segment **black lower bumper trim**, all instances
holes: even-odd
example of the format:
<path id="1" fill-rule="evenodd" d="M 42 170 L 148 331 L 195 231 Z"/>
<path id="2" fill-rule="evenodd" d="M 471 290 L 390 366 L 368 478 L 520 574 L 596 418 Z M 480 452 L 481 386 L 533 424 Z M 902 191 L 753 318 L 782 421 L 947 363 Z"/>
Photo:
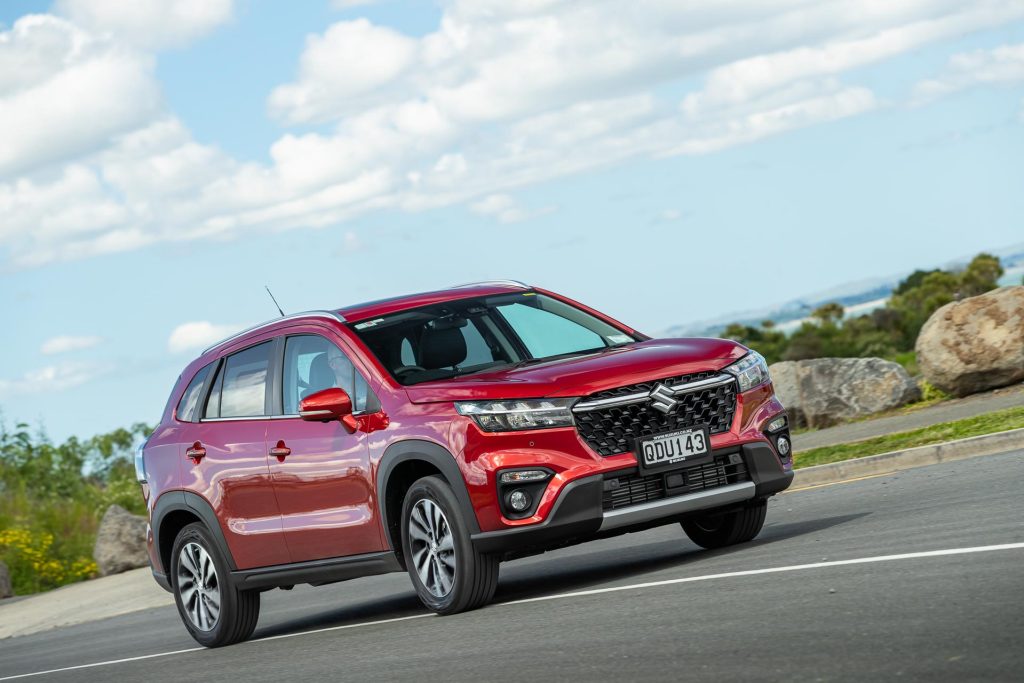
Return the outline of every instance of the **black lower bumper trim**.
<path id="1" fill-rule="evenodd" d="M 474 534 L 471 539 L 479 552 L 517 556 L 587 540 L 607 534 L 599 532 L 605 517 L 603 509 L 604 475 L 595 475 L 568 483 L 560 495 L 547 519 L 539 524 Z M 772 446 L 765 442 L 756 442 L 740 446 L 750 479 L 754 484 L 754 498 L 765 498 L 786 489 L 793 481 L 793 471 L 784 469 Z M 667 496 L 665 518 L 645 521 L 635 527 L 616 529 L 614 533 L 624 533 L 676 521 L 683 516 L 671 511 L 679 506 L 670 505 L 678 499 Z M 725 451 L 736 453 L 736 447 L 731 447 Z M 717 490 L 711 487 L 706 493 L 712 493 Z M 624 474 L 616 471 L 615 476 Z M 710 502 L 715 496 L 708 496 Z M 622 511 L 631 509 L 625 506 Z"/>
<path id="2" fill-rule="evenodd" d="M 151 567 L 151 571 L 154 579 L 160 587 L 169 592 L 173 592 L 169 579 L 167 574 L 158 572 Z"/>
<path id="3" fill-rule="evenodd" d="M 472 536 L 472 541 L 479 552 L 496 553 L 548 545 L 556 545 L 564 539 L 593 534 L 601 527 L 602 519 L 603 476 L 597 475 L 570 482 L 560 495 L 547 519 L 539 524 L 505 530 L 479 533 Z"/>

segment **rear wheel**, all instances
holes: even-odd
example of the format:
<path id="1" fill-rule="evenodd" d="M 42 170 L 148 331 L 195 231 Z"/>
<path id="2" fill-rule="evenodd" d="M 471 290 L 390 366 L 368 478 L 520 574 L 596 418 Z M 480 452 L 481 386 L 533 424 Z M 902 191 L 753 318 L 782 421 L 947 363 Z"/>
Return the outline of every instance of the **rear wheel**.
<path id="1" fill-rule="evenodd" d="M 452 614 L 477 608 L 489 602 L 496 590 L 499 571 L 499 558 L 477 552 L 473 546 L 467 526 L 461 515 L 457 499 L 448 484 L 439 477 L 430 475 L 414 483 L 407 493 L 402 509 L 402 536 L 403 554 L 411 579 L 419 597 L 425 606 L 438 614 Z"/>
<path id="2" fill-rule="evenodd" d="M 715 514 L 713 511 L 703 515 L 693 517 L 681 522 L 683 530 L 694 543 L 708 549 L 713 549 L 750 541 L 760 533 L 766 517 L 767 499 L 756 499 L 741 509 L 729 512 Z"/>
<path id="3" fill-rule="evenodd" d="M 218 647 L 246 640 L 254 630 L 259 617 L 260 595 L 258 590 L 241 591 L 235 588 L 230 579 L 229 569 L 206 527 L 199 522 L 185 526 L 177 537 L 172 550 L 170 573 L 177 608 L 185 627 L 196 641 L 207 647 Z"/>

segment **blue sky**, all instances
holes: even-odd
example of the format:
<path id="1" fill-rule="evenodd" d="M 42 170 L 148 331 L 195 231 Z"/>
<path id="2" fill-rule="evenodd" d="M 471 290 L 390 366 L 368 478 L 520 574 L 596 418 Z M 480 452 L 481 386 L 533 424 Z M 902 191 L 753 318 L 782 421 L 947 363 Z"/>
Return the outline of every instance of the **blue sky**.
<path id="1" fill-rule="evenodd" d="M 538 0 L 363 3 L 328 0 L 286 4 L 221 0 L 200 3 L 63 0 L 0 4 L 0 295 L 11 327 L 0 361 L 0 408 L 7 423 L 25 419 L 59 439 L 156 419 L 181 368 L 212 338 L 275 314 L 262 286 L 269 285 L 286 311 L 329 307 L 478 279 L 512 277 L 564 292 L 650 333 L 731 311 L 763 307 L 853 280 L 885 276 L 1024 241 L 1024 2 L 864 2 L 783 0 L 718 3 L 621 3 Z"/>

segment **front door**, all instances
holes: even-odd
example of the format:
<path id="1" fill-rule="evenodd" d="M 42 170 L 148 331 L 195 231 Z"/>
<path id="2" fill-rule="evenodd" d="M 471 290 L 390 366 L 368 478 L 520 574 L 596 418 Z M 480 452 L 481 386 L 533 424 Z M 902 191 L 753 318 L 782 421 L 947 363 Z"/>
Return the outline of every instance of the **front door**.
<path id="1" fill-rule="evenodd" d="M 298 417 L 298 405 L 302 398 L 325 388 L 340 387 L 349 393 L 355 413 L 366 409 L 368 390 L 365 380 L 337 345 L 318 334 L 303 334 L 286 337 L 281 378 L 283 414 L 270 422 L 267 438 L 270 471 L 281 512 L 285 539 L 293 562 L 362 554 L 384 550 L 373 505 L 375 494 L 372 488 L 367 434 L 360 430 L 350 433 L 340 421 L 308 422 Z"/>

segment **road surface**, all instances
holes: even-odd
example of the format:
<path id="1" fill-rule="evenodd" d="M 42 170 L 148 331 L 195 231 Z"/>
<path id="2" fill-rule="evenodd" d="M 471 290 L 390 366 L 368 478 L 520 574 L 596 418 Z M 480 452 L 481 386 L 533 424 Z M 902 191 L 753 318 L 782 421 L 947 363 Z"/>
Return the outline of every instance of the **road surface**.
<path id="1" fill-rule="evenodd" d="M 699 550 L 675 525 L 589 544 L 505 564 L 495 604 L 474 612 L 444 618 L 424 614 L 403 574 L 373 577 L 331 586 L 267 592 L 254 641 L 218 650 L 197 649 L 169 606 L 0 642 L 0 678 L 45 672 L 22 680 L 81 681 L 381 681 L 826 680 L 1018 680 L 1024 664 L 1024 450 L 780 495 L 771 500 L 767 526 L 753 543 L 714 552 Z"/>

